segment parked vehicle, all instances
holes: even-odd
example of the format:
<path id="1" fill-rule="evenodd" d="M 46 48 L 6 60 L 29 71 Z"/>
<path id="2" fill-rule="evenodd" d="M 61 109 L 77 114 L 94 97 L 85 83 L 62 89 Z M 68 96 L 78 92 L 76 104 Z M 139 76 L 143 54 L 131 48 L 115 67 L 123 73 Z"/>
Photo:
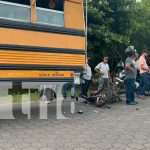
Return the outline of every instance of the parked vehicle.
<path id="1" fill-rule="evenodd" d="M 53 1 L 39 0 L 0 0 L 0 68 L 0 82 L 4 81 L 22 84 L 24 82 L 33 84 L 31 82 L 37 83 L 35 88 L 39 89 L 41 82 L 45 82 L 45 87 L 49 86 L 54 84 L 70 82 L 74 83 L 77 79 L 78 75 L 82 72 L 86 63 L 85 25 L 84 14 L 84 9 L 82 0 L 57 0 Z M 50 93 L 55 89 L 47 89 L 43 89 L 43 90 L 49 98 L 47 99 L 52 99 Z"/>
<path id="2" fill-rule="evenodd" d="M 116 78 L 116 86 L 117 86 L 119 90 L 118 93 L 120 94 L 124 94 L 125 92 L 125 86 L 124 82 L 125 76 L 125 72 L 123 69 Z M 138 93 L 140 79 L 140 75 L 138 73 L 137 78 L 137 79 L 135 83 L 135 88 L 136 86 L 135 91 L 137 95 Z M 145 91 L 145 96 L 150 96 L 150 90 L 146 90 L 148 91 Z M 150 83 L 150 79 L 149 77 L 149 81 Z"/>

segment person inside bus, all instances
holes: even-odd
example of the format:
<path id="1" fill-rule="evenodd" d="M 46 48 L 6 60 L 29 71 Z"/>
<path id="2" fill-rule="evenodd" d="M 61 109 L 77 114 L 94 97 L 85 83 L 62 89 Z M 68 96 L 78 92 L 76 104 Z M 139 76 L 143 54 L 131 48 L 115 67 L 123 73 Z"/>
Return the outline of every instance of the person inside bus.
<path id="1" fill-rule="evenodd" d="M 51 9 L 60 10 L 58 11 L 63 11 L 63 8 L 64 0 L 50 0 L 49 3 L 49 8 Z"/>
<path id="2" fill-rule="evenodd" d="M 64 7 L 63 9 L 64 5 L 64 0 L 37 0 L 36 4 L 37 2 L 37 7 L 45 8 L 50 9 L 61 11 L 63 11 Z"/>

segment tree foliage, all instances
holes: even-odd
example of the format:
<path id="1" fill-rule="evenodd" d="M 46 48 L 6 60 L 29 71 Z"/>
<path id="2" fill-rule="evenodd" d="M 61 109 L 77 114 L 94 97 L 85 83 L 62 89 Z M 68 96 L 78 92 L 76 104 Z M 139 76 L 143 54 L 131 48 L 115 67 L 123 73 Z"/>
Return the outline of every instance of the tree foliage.
<path id="1" fill-rule="evenodd" d="M 104 55 L 108 55 L 112 58 L 124 57 L 124 51 L 127 46 L 130 45 L 133 28 L 133 15 L 136 10 L 135 4 L 136 4 L 135 0 L 88 0 L 88 51 L 92 58 L 92 65 L 93 67 L 101 60 Z"/>
<path id="2" fill-rule="evenodd" d="M 132 41 L 139 51 L 144 50 L 142 49 L 150 50 L 150 44 L 149 40 L 150 34 L 150 0 L 142 0 L 141 3 L 137 3 L 137 7 L 136 5 L 138 11 L 137 12 L 135 15 L 134 20 L 134 25 L 135 29 L 133 33 L 132 34 L 132 39 L 131 39 Z"/>

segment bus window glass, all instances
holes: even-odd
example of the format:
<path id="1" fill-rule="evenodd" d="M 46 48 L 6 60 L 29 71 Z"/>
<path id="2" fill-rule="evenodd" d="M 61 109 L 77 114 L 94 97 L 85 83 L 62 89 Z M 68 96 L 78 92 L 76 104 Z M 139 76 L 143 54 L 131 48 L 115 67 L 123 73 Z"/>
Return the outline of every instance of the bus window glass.
<path id="1" fill-rule="evenodd" d="M 64 0 L 37 0 L 37 23 L 42 24 L 57 26 L 64 26 L 64 14 L 63 10 Z"/>
<path id="2" fill-rule="evenodd" d="M 19 21 L 30 22 L 31 20 L 31 15 L 30 0 L 9 0 L 3 1 L 5 0 L 0 0 L 0 19 L 11 20 L 15 21 Z"/>

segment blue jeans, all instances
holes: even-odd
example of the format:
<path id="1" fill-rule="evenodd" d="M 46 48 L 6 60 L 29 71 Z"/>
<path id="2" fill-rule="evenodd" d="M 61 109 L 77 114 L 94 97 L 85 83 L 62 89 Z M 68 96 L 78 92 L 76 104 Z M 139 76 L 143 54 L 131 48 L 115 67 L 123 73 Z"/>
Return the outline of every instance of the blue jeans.
<path id="1" fill-rule="evenodd" d="M 143 95 L 145 95 L 145 91 L 149 89 L 150 89 L 150 78 L 149 80 L 150 76 L 148 73 L 142 73 L 140 76 L 140 80 L 139 91 L 139 95 L 145 96 Z"/>
<path id="2" fill-rule="evenodd" d="M 64 98 L 68 97 L 67 96 L 67 91 L 70 87 L 71 91 L 71 97 L 75 97 L 75 87 L 74 83 L 69 82 L 69 83 L 64 84 L 62 88 L 62 93 Z"/>
<path id="3" fill-rule="evenodd" d="M 126 103 L 134 102 L 135 98 L 135 79 L 127 79 L 125 80 L 126 90 Z"/>

